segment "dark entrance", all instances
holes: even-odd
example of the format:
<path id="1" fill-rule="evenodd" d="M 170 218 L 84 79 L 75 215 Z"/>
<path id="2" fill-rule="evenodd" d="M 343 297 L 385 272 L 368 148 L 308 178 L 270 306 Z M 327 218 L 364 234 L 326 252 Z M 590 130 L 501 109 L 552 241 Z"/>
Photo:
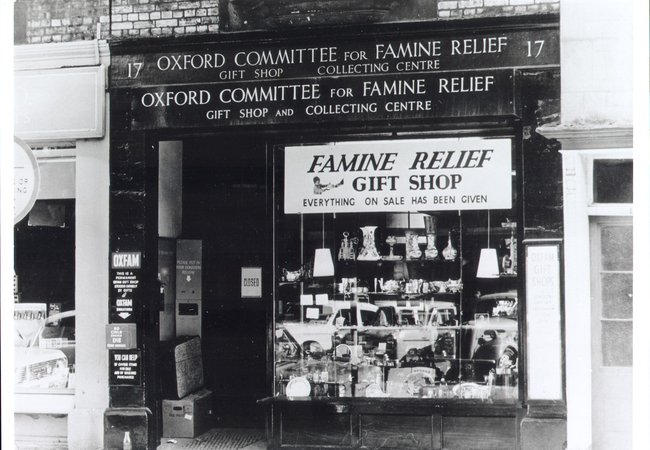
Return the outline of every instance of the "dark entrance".
<path id="1" fill-rule="evenodd" d="M 263 427 L 263 411 L 255 402 L 267 395 L 266 358 L 267 305 L 271 305 L 272 285 L 270 272 L 272 249 L 272 192 L 269 188 L 265 142 L 229 136 L 216 139 L 196 139 L 184 141 L 183 180 L 183 238 L 203 240 L 203 356 L 206 387 L 214 392 L 214 406 L 215 427 Z M 242 298 L 241 293 L 241 267 L 263 267 L 262 298 Z"/>

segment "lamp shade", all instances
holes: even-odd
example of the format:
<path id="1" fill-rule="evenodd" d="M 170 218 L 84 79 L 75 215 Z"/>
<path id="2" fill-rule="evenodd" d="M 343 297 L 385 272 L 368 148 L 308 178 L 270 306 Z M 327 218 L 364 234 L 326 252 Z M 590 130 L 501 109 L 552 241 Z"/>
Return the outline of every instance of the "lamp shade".
<path id="1" fill-rule="evenodd" d="M 496 249 L 489 248 L 481 249 L 480 257 L 476 277 L 479 278 L 499 278 L 499 270 Z"/>
<path id="2" fill-rule="evenodd" d="M 314 264 L 313 269 L 313 277 L 323 277 L 334 276 L 334 266 L 332 257 L 331 252 L 329 248 L 320 248 L 315 250 Z"/>

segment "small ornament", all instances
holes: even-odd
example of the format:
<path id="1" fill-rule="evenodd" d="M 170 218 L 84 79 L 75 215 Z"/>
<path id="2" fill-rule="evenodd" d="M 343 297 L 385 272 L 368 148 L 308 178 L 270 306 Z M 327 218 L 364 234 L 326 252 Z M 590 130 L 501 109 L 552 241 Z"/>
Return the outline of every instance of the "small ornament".
<path id="1" fill-rule="evenodd" d="M 338 256 L 338 260 L 355 260 L 356 258 L 354 247 L 358 242 L 358 240 L 356 237 L 349 240 L 349 235 L 348 231 L 343 233 L 343 238 L 341 242 L 341 246 L 339 250 Z"/>
<path id="2" fill-rule="evenodd" d="M 502 228 L 509 228 L 511 232 L 511 237 L 505 240 L 505 245 L 508 251 L 508 253 L 501 260 L 502 274 L 513 276 L 517 274 L 517 244 L 515 236 L 516 222 L 510 222 L 508 219 L 507 222 L 501 224 Z"/>
<path id="3" fill-rule="evenodd" d="M 458 254 L 458 251 L 453 247 L 451 237 L 451 231 L 449 231 L 448 240 L 447 246 L 443 249 L 442 254 L 444 259 L 450 261 L 455 260 Z"/>
<path id="4" fill-rule="evenodd" d="M 360 228 L 363 234 L 363 246 L 360 251 L 357 259 L 360 261 L 373 261 L 380 260 L 381 258 L 377 251 L 375 243 L 375 234 L 376 226 L 366 226 Z"/>
<path id="5" fill-rule="evenodd" d="M 422 252 L 419 247 L 418 240 L 418 233 L 414 230 L 405 230 L 406 246 L 406 260 L 416 260 L 421 258 Z"/>
<path id="6" fill-rule="evenodd" d="M 391 235 L 387 237 L 385 242 L 389 245 L 389 255 L 387 256 L 383 256 L 382 259 L 390 261 L 394 261 L 401 260 L 402 256 L 398 255 L 394 255 L 394 245 L 396 244 L 397 240 L 397 238 L 393 235 Z"/>
<path id="7" fill-rule="evenodd" d="M 425 250 L 425 258 L 429 260 L 434 259 L 438 256 L 438 251 L 435 246 L 436 234 L 436 228 L 437 218 L 433 216 L 428 216 L 424 215 L 425 227 L 425 231 L 427 239 L 427 247 Z"/>

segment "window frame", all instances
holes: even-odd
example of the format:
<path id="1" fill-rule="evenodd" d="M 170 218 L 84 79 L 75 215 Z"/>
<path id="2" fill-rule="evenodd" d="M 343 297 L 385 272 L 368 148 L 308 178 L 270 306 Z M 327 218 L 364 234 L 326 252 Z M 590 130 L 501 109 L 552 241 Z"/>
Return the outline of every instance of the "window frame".
<path id="1" fill-rule="evenodd" d="M 631 149 L 609 149 L 604 151 L 597 151 L 591 152 L 586 156 L 585 169 L 587 180 L 587 212 L 589 216 L 632 216 L 632 203 L 600 203 L 595 201 L 594 196 L 595 181 L 594 178 L 594 162 L 598 160 L 629 160 L 633 163 L 633 157 Z"/>

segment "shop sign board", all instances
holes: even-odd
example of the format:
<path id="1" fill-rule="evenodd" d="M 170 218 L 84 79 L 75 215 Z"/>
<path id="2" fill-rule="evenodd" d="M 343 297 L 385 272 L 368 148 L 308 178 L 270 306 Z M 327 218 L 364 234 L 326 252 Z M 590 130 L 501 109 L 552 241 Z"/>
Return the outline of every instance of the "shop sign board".
<path id="1" fill-rule="evenodd" d="M 34 205 L 36 201 L 39 189 L 40 174 L 38 164 L 34 155 L 30 147 L 17 137 L 14 137 L 14 224 L 19 222 L 27 215 Z"/>
<path id="2" fill-rule="evenodd" d="M 110 324 L 106 325 L 106 349 L 134 349 L 137 345 L 137 339 L 136 335 L 137 327 L 135 323 L 128 323 L 124 324 Z"/>
<path id="3" fill-rule="evenodd" d="M 139 272 L 142 262 L 142 256 L 141 252 L 112 252 L 111 257 L 111 308 L 110 323 L 131 322 L 136 322 L 134 304 L 140 282 L 139 276 Z"/>
<path id="4" fill-rule="evenodd" d="M 242 125 L 283 125 L 343 123 L 376 121 L 450 119 L 465 117 L 502 116 L 514 114 L 514 70 L 519 67 L 559 67 L 559 29 L 554 23 L 532 27 L 450 30 L 331 36 L 296 36 L 263 40 L 228 38 L 205 44 L 181 44 L 138 54 L 113 54 L 111 68 L 111 86 L 115 89 L 126 89 L 123 94 L 131 98 L 132 124 L 134 130 L 170 128 L 214 128 Z"/>
<path id="5" fill-rule="evenodd" d="M 239 125 L 294 125 L 298 123 L 310 123 L 314 124 L 351 122 L 386 121 L 398 119 L 449 119 L 467 117 L 514 115 L 514 71 L 510 68 L 472 71 L 392 75 L 376 75 L 343 77 L 304 78 L 288 80 L 268 80 L 260 82 L 245 82 L 233 81 L 225 83 L 172 85 L 136 88 L 129 91 L 132 96 L 132 129 L 137 129 L 217 127 Z"/>
<path id="6" fill-rule="evenodd" d="M 140 350 L 109 350 L 110 366 L 110 375 L 109 380 L 111 385 L 126 385 L 137 386 L 141 384 L 142 364 Z"/>
<path id="7" fill-rule="evenodd" d="M 345 142 L 317 145 L 285 147 L 285 213 L 388 212 L 505 209 L 512 208 L 512 141 L 508 138 L 483 139 L 479 138 L 460 138 L 456 139 L 434 139 Z"/>
<path id="8" fill-rule="evenodd" d="M 123 88 L 186 83 L 190 80 L 195 83 L 230 82 L 262 82 L 272 80 L 289 80 L 303 78 L 346 77 L 356 76 L 367 77 L 396 74 L 400 75 L 495 68 L 505 68 L 559 65 L 559 31 L 557 25 L 550 24 L 508 29 L 498 29 L 444 30 L 393 34 L 384 31 L 380 34 L 365 33 L 352 35 L 308 36 L 259 40 L 227 39 L 215 42 L 190 46 L 181 45 L 168 49 L 158 47 L 153 51 L 140 54 L 112 54 L 111 81 L 112 87 Z"/>
<path id="9" fill-rule="evenodd" d="M 262 267 L 241 267 L 241 298 L 262 298 Z"/>
<path id="10" fill-rule="evenodd" d="M 529 400 L 563 400 L 563 367 L 561 313 L 560 247 L 558 241 L 542 243 L 542 242 L 525 243 L 526 271 L 526 299 L 527 353 L 527 396 Z"/>

